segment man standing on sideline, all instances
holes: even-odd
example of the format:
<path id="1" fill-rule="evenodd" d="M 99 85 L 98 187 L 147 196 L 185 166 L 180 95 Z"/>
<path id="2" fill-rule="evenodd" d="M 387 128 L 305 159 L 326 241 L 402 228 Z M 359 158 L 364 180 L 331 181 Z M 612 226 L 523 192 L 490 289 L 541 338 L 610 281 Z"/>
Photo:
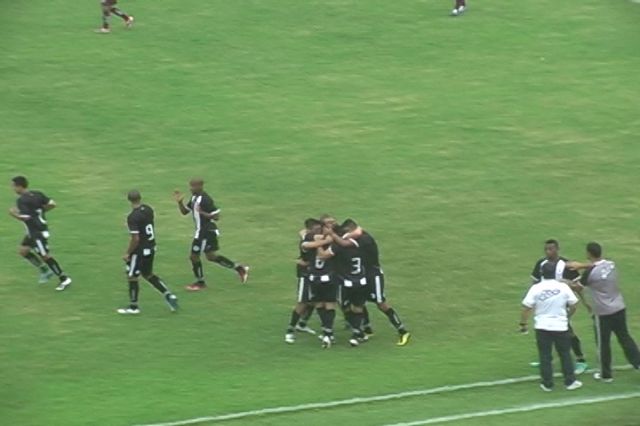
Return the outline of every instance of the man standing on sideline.
<path id="1" fill-rule="evenodd" d="M 542 281 L 532 286 L 522 302 L 523 308 L 521 315 L 520 329 L 521 333 L 527 333 L 527 326 L 530 313 L 534 311 L 535 330 L 540 364 L 540 372 L 542 380 L 540 386 L 543 391 L 548 392 L 553 390 L 553 379 L 552 352 L 554 345 L 561 360 L 562 370 L 565 385 L 567 390 L 575 390 L 582 387 L 582 383 L 576 380 L 571 352 L 571 334 L 569 330 L 569 317 L 575 312 L 578 299 L 568 285 L 555 279 L 556 275 L 556 263 L 548 262 L 542 266 Z"/>
<path id="2" fill-rule="evenodd" d="M 190 180 L 190 187 L 191 197 L 185 206 L 183 196 L 178 190 L 173 193 L 181 214 L 186 215 L 191 213 L 195 227 L 195 232 L 191 247 L 191 253 L 190 258 L 196 282 L 186 287 L 190 291 L 198 291 L 206 288 L 203 269 L 201 261 L 201 253 L 205 254 L 206 259 L 228 269 L 235 270 L 243 284 L 247 282 L 249 273 L 249 267 L 233 261 L 218 253 L 219 247 L 218 237 L 220 233 L 216 222 L 220 219 L 220 209 L 216 206 L 212 197 L 204 191 L 204 180 L 200 178 L 195 178 Z"/>
<path id="3" fill-rule="evenodd" d="M 618 276 L 615 263 L 602 257 L 602 246 L 595 242 L 589 242 L 586 248 L 589 263 L 570 262 L 569 267 L 575 269 L 585 269 L 580 282 L 573 285 L 575 290 L 582 291 L 586 286 L 591 290 L 598 351 L 601 366 L 601 370 L 593 375 L 595 379 L 608 383 L 613 381 L 611 364 L 612 360 L 610 339 L 612 331 L 616 336 L 630 364 L 636 369 L 640 369 L 640 352 L 637 345 L 628 330 L 626 320 L 626 306 L 618 284 Z"/>
<path id="4" fill-rule="evenodd" d="M 127 218 L 127 225 L 130 236 L 130 240 L 123 258 L 126 264 L 127 278 L 129 289 L 130 303 L 128 307 L 116 310 L 121 315 L 136 315 L 140 313 L 138 302 L 139 290 L 139 276 L 141 275 L 163 296 L 171 311 L 175 312 L 178 308 L 178 299 L 168 288 L 162 279 L 153 272 L 153 267 L 156 248 L 154 212 L 150 206 L 142 203 L 142 197 L 139 191 L 133 190 L 128 193 L 127 198 L 131 204 L 132 210 Z"/>
<path id="5" fill-rule="evenodd" d="M 29 185 L 27 178 L 23 176 L 17 176 L 12 179 L 13 189 L 19 196 L 16 202 L 16 206 L 11 208 L 9 214 L 24 224 L 26 232 L 18 253 L 39 269 L 41 273 L 40 283 L 46 282 L 51 276 L 49 270 L 59 278 L 59 284 L 56 288 L 57 291 L 64 291 L 72 282 L 71 278 L 65 273 L 60 265 L 50 252 L 48 244 L 49 234 L 46 213 L 56 207 L 55 202 L 40 191 L 32 191 L 28 189 Z"/>
<path id="6" fill-rule="evenodd" d="M 556 268 L 555 279 L 566 283 L 570 285 L 580 280 L 580 273 L 567 267 L 568 259 L 559 255 L 559 242 L 554 239 L 545 240 L 544 249 L 545 256 L 537 261 L 531 274 L 532 284 L 536 284 L 540 282 L 542 278 L 542 266 L 548 262 L 552 262 L 556 264 Z M 576 359 L 576 374 L 583 374 L 588 368 L 585 356 L 582 350 L 581 341 L 569 323 L 569 331 L 571 334 L 571 346 Z M 591 308 L 583 299 L 582 301 L 589 310 Z M 539 363 L 531 363 L 532 366 L 539 366 Z M 582 298 L 579 293 L 577 297 Z"/>

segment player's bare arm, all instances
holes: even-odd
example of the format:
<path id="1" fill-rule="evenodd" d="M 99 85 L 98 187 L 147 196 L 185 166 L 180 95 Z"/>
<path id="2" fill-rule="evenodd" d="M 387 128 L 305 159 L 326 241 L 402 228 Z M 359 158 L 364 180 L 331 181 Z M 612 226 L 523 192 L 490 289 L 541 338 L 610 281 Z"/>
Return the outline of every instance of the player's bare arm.
<path id="1" fill-rule="evenodd" d="M 177 202 L 179 210 L 182 215 L 186 215 L 190 213 L 190 211 L 184 204 L 184 198 L 183 194 L 179 191 L 175 190 L 173 194 L 174 200 Z"/>
<path id="2" fill-rule="evenodd" d="M 315 237 L 320 237 L 321 238 L 311 242 L 302 242 L 301 247 L 305 250 L 315 249 L 319 249 L 327 245 L 332 243 L 333 241 L 334 240 L 329 237 L 324 237 L 320 235 Z"/>
<path id="3" fill-rule="evenodd" d="M 30 215 L 26 215 L 20 214 L 19 210 L 15 207 L 13 207 L 9 209 L 9 214 L 14 218 L 17 220 L 24 222 L 30 219 Z"/>
<path id="4" fill-rule="evenodd" d="M 43 210 L 46 211 L 50 211 L 57 207 L 57 205 L 54 200 L 50 200 L 44 207 L 43 205 Z"/>
<path id="5" fill-rule="evenodd" d="M 350 234 L 345 235 L 345 238 L 342 237 L 337 234 L 336 234 L 334 230 L 328 227 L 329 228 L 326 228 L 327 235 L 331 236 L 331 237 L 335 243 L 343 247 L 350 247 L 355 245 L 355 244 L 349 235 Z"/>
<path id="6" fill-rule="evenodd" d="M 221 211 L 222 210 L 218 209 L 212 212 L 207 212 L 203 210 L 202 209 L 200 205 L 199 204 L 194 207 L 195 212 L 199 214 L 208 219 L 219 220 Z"/>
<path id="7" fill-rule="evenodd" d="M 333 251 L 329 247 L 328 249 L 324 249 L 324 247 L 319 247 L 317 250 L 317 257 L 321 260 L 327 260 L 333 257 L 334 255 Z"/>
<path id="8" fill-rule="evenodd" d="M 129 244 L 125 254 L 124 254 L 123 258 L 125 261 L 129 261 L 130 259 L 131 254 L 135 252 L 138 246 L 140 241 L 139 234 L 137 233 L 131 233 L 130 236 Z"/>
<path id="9" fill-rule="evenodd" d="M 571 261 L 566 264 L 569 269 L 574 270 L 578 270 L 587 269 L 593 267 L 593 264 L 589 262 L 583 262 Z"/>

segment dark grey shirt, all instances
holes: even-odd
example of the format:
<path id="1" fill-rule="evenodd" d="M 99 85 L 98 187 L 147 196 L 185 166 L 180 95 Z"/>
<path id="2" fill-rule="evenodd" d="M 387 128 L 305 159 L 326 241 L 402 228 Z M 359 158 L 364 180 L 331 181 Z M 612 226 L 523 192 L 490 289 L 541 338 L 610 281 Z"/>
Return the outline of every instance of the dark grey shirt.
<path id="1" fill-rule="evenodd" d="M 600 316 L 613 314 L 625 309 L 625 305 L 624 300 L 618 285 L 618 276 L 615 263 L 604 259 L 597 262 L 590 268 L 585 271 L 581 279 L 582 284 L 590 289 L 593 302 L 593 308 L 596 315 Z"/>

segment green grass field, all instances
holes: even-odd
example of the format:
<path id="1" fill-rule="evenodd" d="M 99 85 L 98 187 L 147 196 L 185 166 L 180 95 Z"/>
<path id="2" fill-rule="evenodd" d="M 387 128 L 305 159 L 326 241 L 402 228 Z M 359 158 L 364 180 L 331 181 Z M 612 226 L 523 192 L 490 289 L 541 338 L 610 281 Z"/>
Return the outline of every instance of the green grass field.
<path id="1" fill-rule="evenodd" d="M 625 1 L 586 0 L 579 2 L 472 2 L 464 18 L 448 18 L 450 2 L 357 0 L 125 1 L 120 5 L 138 19 L 135 28 L 127 32 L 116 19 L 110 36 L 91 33 L 100 23 L 97 2 L 29 1 L 4 2 L 0 20 L 3 54 L 0 64 L 0 171 L 7 184 L 0 194 L 0 204 L 8 209 L 14 201 L 8 179 L 21 172 L 60 204 L 50 216 L 53 252 L 75 281 L 69 292 L 55 293 L 52 284 L 38 286 L 36 271 L 15 255 L 23 227 L 7 215 L 0 223 L 0 341 L 0 423 L 4 425 L 133 425 L 194 418 L 271 407 L 338 400 L 536 374 L 527 364 L 535 358 L 533 336 L 518 336 L 519 303 L 545 238 L 559 237 L 566 256 L 582 259 L 584 243 L 596 238 L 621 268 L 631 330 L 640 339 L 640 247 L 637 237 L 639 137 L 640 5 Z M 415 335 L 409 347 L 398 348 L 385 316 L 371 312 L 377 334 L 364 348 L 348 349 L 343 331 L 335 348 L 323 352 L 315 339 L 302 335 L 293 347 L 283 344 L 284 330 L 295 295 L 296 234 L 304 218 L 325 212 L 357 219 L 376 236 L 381 247 L 390 300 Z M 640 374 L 625 370 L 607 387 L 587 376 L 580 392 L 543 394 L 533 382 L 216 423 L 227 425 L 381 425 L 575 398 L 616 395 L 639 391 Z M 203 176 L 223 211 L 221 253 L 252 265 L 251 283 L 243 288 L 232 273 L 210 264 L 205 269 L 211 288 L 202 294 L 187 294 L 182 287 L 193 279 L 187 257 L 193 224 L 179 215 L 170 195 L 195 175 Z M 140 318 L 119 318 L 114 310 L 128 301 L 121 257 L 127 244 L 125 191 L 137 187 L 156 210 L 159 248 L 155 269 L 179 295 L 183 309 L 173 316 L 150 286 L 142 286 Z M 561 424 L 634 426 L 640 424 L 638 399 L 450 422 L 453 426 Z M 574 321 L 593 365 L 595 356 L 589 317 L 582 308 Z M 626 364 L 615 342 L 614 362 Z"/>

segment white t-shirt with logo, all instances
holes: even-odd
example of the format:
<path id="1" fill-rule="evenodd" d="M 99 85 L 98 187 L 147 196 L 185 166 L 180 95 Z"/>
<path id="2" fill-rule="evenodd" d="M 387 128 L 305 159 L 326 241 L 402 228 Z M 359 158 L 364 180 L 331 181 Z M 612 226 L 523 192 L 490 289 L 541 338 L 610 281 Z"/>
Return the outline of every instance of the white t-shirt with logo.
<path id="1" fill-rule="evenodd" d="M 535 329 L 550 331 L 568 331 L 569 321 L 567 310 L 567 306 L 578 304 L 578 299 L 567 284 L 554 280 L 545 279 L 540 282 L 532 286 L 522 302 L 524 306 L 534 309 L 535 313 Z"/>

